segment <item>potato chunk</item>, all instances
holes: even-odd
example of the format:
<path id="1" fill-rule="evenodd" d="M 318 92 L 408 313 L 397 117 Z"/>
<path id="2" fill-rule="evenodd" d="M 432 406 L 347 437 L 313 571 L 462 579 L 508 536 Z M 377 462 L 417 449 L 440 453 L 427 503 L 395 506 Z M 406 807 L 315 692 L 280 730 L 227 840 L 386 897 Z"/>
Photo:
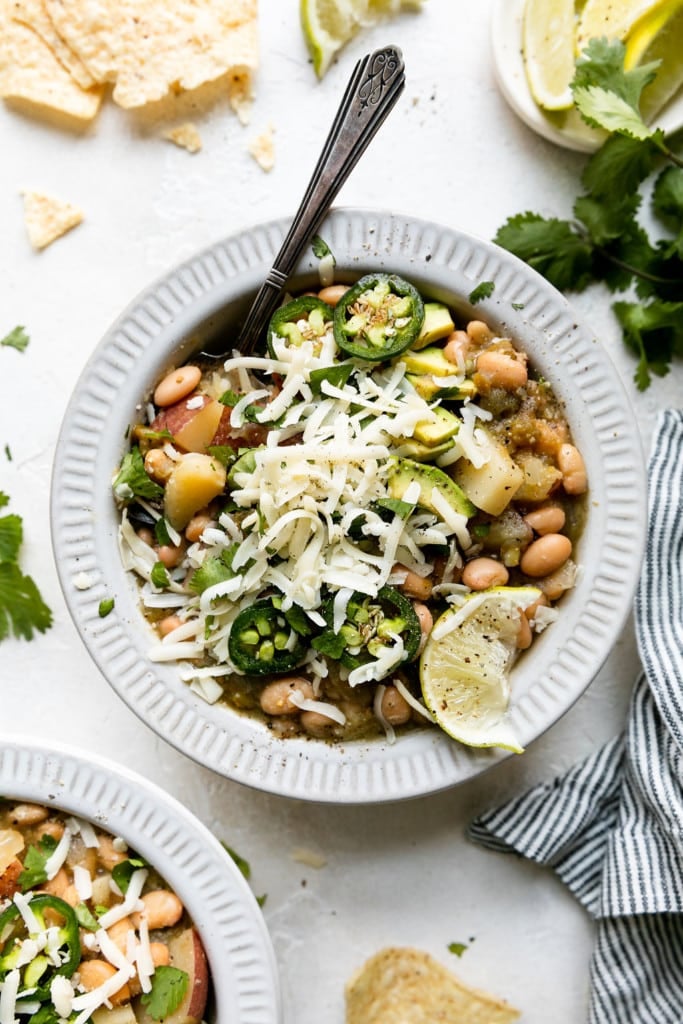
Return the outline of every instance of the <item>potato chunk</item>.
<path id="1" fill-rule="evenodd" d="M 503 446 L 487 434 L 488 459 L 479 469 L 464 457 L 457 462 L 452 473 L 453 478 L 474 505 L 485 512 L 496 516 L 501 514 L 515 495 L 525 476 Z"/>
<path id="2" fill-rule="evenodd" d="M 168 478 L 165 491 L 164 508 L 166 518 L 176 530 L 182 530 L 196 512 L 203 508 L 224 490 L 226 483 L 226 470 L 216 459 L 208 455 L 199 453 L 188 453 L 178 462 Z"/>
<path id="3" fill-rule="evenodd" d="M 217 430 L 225 407 L 213 399 L 198 410 L 177 430 L 172 433 L 175 444 L 189 452 L 205 452 L 211 443 Z"/>

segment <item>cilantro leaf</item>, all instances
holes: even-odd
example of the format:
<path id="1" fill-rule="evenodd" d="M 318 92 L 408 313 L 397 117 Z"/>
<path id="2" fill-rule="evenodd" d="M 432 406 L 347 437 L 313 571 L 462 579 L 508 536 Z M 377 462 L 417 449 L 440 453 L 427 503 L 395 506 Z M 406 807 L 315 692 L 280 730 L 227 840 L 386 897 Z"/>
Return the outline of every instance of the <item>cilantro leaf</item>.
<path id="1" fill-rule="evenodd" d="M 484 281 L 475 287 L 470 293 L 468 297 L 471 304 L 476 304 L 486 298 L 490 297 L 493 293 L 495 289 L 495 282 L 491 281 Z"/>
<path id="2" fill-rule="evenodd" d="M 0 518 L 0 563 L 16 561 L 23 537 L 23 530 L 21 516 L 11 514 Z"/>
<path id="3" fill-rule="evenodd" d="M 111 874 L 113 880 L 123 894 L 127 893 L 131 878 L 135 871 L 147 867 L 146 863 L 142 858 L 136 857 L 130 857 L 116 864 L 113 868 Z"/>
<path id="4" fill-rule="evenodd" d="M 593 248 L 589 240 L 580 235 L 570 222 L 553 218 L 545 218 L 530 211 L 512 217 L 497 231 L 494 241 L 526 262 L 544 276 L 560 290 L 582 291 L 593 279 Z"/>
<path id="5" fill-rule="evenodd" d="M 641 200 L 640 195 L 616 195 L 609 201 L 590 195 L 579 197 L 574 204 L 574 214 L 585 226 L 592 241 L 597 245 L 603 245 L 623 235 L 626 225 L 633 222 Z"/>
<path id="6" fill-rule="evenodd" d="M 8 334 L 4 338 L 0 339 L 0 346 L 12 347 L 21 352 L 24 352 L 30 342 L 30 339 L 23 326 L 17 326 Z"/>
<path id="7" fill-rule="evenodd" d="M 170 546 L 172 542 L 169 533 L 166 521 L 164 517 L 159 518 L 154 525 L 154 532 L 157 543 L 161 546 Z"/>
<path id="8" fill-rule="evenodd" d="M 207 453 L 217 460 L 223 466 L 228 467 L 236 460 L 237 456 L 235 449 L 230 446 L 224 445 L 212 445 L 207 448 Z"/>
<path id="9" fill-rule="evenodd" d="M 163 562 L 157 560 L 152 569 L 150 575 L 150 580 L 153 585 L 159 589 L 162 589 L 168 586 L 170 582 L 170 578 L 167 569 Z"/>
<path id="10" fill-rule="evenodd" d="M 397 499 L 389 498 L 381 498 L 374 503 L 379 509 L 383 509 L 404 520 L 411 515 L 415 508 L 414 504 Z"/>
<path id="11" fill-rule="evenodd" d="M 665 169 L 658 177 L 655 183 L 652 200 L 653 210 L 663 223 L 673 231 L 677 233 L 677 237 L 664 248 L 668 255 L 676 255 L 683 260 L 683 168 L 671 166 Z"/>
<path id="12" fill-rule="evenodd" d="M 311 246 L 313 253 L 316 258 L 321 259 L 328 256 L 332 256 L 331 250 L 327 244 L 317 233 L 312 239 Z"/>
<path id="13" fill-rule="evenodd" d="M 236 406 L 245 396 L 232 390 L 228 390 L 219 397 L 218 401 L 225 406 L 232 407 Z M 242 410 L 243 419 L 247 422 L 258 423 L 258 414 L 263 411 L 260 407 L 254 404 L 247 404 Z"/>
<path id="14" fill-rule="evenodd" d="M 4 449 L 5 455 L 8 461 L 12 462 L 12 455 L 11 450 L 8 444 L 5 444 Z"/>
<path id="15" fill-rule="evenodd" d="M 52 612 L 43 600 L 37 587 L 31 577 L 22 573 L 16 562 L 0 562 L 0 641 L 6 638 L 11 631 L 16 637 L 22 637 L 28 640 L 32 639 L 34 630 L 44 633 L 52 624 Z"/>
<path id="16" fill-rule="evenodd" d="M 456 956 L 461 957 L 464 952 L 469 948 L 468 944 L 459 942 L 452 942 L 448 944 L 448 950 Z"/>
<path id="17" fill-rule="evenodd" d="M 612 91 L 596 86 L 590 86 L 583 88 L 573 88 L 574 104 L 586 122 L 592 127 L 625 134 L 633 138 L 642 140 L 652 137 L 652 132 L 647 126 L 639 113 L 625 100 Z"/>
<path id="18" fill-rule="evenodd" d="M 660 62 L 638 66 L 627 72 L 624 67 L 624 61 L 626 50 L 624 43 L 617 40 L 609 40 L 603 37 L 591 40 L 577 61 L 574 78 L 571 84 L 575 103 L 583 115 L 579 101 L 581 96 L 594 89 L 598 92 L 592 103 L 606 102 L 604 94 L 611 94 L 637 115 L 647 134 L 651 134 L 640 118 L 639 106 L 642 90 L 654 80 Z M 612 125 L 597 125 L 610 131 L 621 130 Z"/>
<path id="19" fill-rule="evenodd" d="M 348 381 L 354 368 L 351 363 L 340 363 L 333 366 L 310 371 L 309 382 L 312 392 L 317 395 L 322 394 L 322 384 L 326 381 L 334 387 L 340 388 L 344 386 Z"/>
<path id="20" fill-rule="evenodd" d="M 123 501 L 129 501 L 134 495 L 149 499 L 155 499 L 163 496 L 163 488 L 149 477 L 144 468 L 144 461 L 139 446 L 134 446 L 123 458 L 120 469 L 113 482 L 113 488 L 117 498 Z"/>
<path id="21" fill-rule="evenodd" d="M 245 879 L 249 880 L 251 876 L 251 868 L 249 862 L 242 857 L 232 848 L 225 842 L 221 840 L 221 844 L 226 851 L 230 856 L 238 868 Z"/>
<path id="22" fill-rule="evenodd" d="M 639 390 L 644 390 L 650 385 L 651 373 L 662 376 L 668 372 L 668 366 L 675 355 L 683 355 L 683 302 L 668 302 L 653 300 L 648 305 L 622 302 L 615 303 L 613 309 L 623 329 L 625 342 L 639 358 L 634 377 Z"/>
<path id="23" fill-rule="evenodd" d="M 234 574 L 224 563 L 219 557 L 209 557 L 204 559 L 203 563 L 193 574 L 188 585 L 194 593 L 200 594 L 210 587 L 233 578 Z"/>
<path id="24" fill-rule="evenodd" d="M 346 648 L 346 642 L 341 633 L 336 634 L 330 629 L 326 629 L 318 636 L 313 639 L 311 644 L 314 649 L 323 654 L 335 660 L 339 659 Z"/>
<path id="25" fill-rule="evenodd" d="M 9 504 L 10 499 L 8 495 L 0 490 L 0 508 L 2 508 Z"/>
<path id="26" fill-rule="evenodd" d="M 312 627 L 307 615 L 301 607 L 294 605 L 283 613 L 287 624 L 297 633 L 302 636 L 309 636 L 312 632 Z"/>
<path id="27" fill-rule="evenodd" d="M 115 598 L 107 598 L 101 600 L 98 607 L 98 614 L 100 618 L 106 618 L 111 612 L 115 605 Z"/>
<path id="28" fill-rule="evenodd" d="M 636 192 L 639 186 L 650 174 L 653 170 L 658 151 L 651 141 L 634 139 L 629 136 L 616 134 L 608 138 L 605 142 L 591 157 L 585 167 L 582 176 L 582 181 L 586 189 L 595 197 L 614 197 L 616 184 L 618 188 L 618 195 L 623 196 Z"/>
<path id="29" fill-rule="evenodd" d="M 45 868 L 46 862 L 57 847 L 57 840 L 45 833 L 40 840 L 37 846 L 29 846 L 24 859 L 24 869 L 18 879 L 21 889 L 25 892 L 48 880 Z"/>
<path id="30" fill-rule="evenodd" d="M 146 1006 L 150 1016 L 155 1020 L 163 1020 L 175 1011 L 180 1005 L 187 992 L 189 981 L 188 973 L 172 966 L 158 966 L 154 972 L 151 984 L 151 990 L 140 997 L 142 1004 Z"/>

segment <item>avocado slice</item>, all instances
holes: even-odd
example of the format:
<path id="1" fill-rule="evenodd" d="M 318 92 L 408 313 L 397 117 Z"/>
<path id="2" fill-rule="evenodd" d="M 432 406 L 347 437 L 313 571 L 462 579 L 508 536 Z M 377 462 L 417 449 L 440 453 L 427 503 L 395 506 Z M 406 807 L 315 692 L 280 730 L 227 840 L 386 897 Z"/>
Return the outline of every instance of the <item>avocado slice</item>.
<path id="1" fill-rule="evenodd" d="M 476 514 L 476 508 L 457 484 L 445 473 L 435 466 L 422 464 L 411 459 L 394 457 L 389 461 L 388 478 L 388 487 L 390 496 L 395 499 L 402 500 L 409 486 L 416 481 L 420 485 L 419 505 L 440 517 L 439 513 L 432 502 L 432 493 L 435 488 L 447 501 L 454 511 L 468 518 Z"/>
<path id="2" fill-rule="evenodd" d="M 421 442 L 414 437 L 410 438 L 405 437 L 396 440 L 396 447 L 400 449 L 401 455 L 405 456 L 418 462 L 427 462 L 432 461 L 453 447 L 454 442 L 450 437 L 441 443 L 436 443 L 432 445 Z"/>
<path id="3" fill-rule="evenodd" d="M 400 360 L 406 364 L 406 374 L 430 374 L 436 376 L 453 376 L 458 374 L 458 367 L 444 356 L 442 347 L 429 347 L 417 352 L 410 348 L 401 354 Z"/>
<path id="4" fill-rule="evenodd" d="M 439 377 L 426 374 L 415 374 L 407 373 L 406 378 L 420 396 L 428 401 L 436 399 L 451 399 L 455 400 L 475 397 L 476 387 L 472 380 L 466 379 L 459 385 L 445 387 L 439 383 Z"/>
<path id="5" fill-rule="evenodd" d="M 424 306 L 424 321 L 420 333 L 413 343 L 412 348 L 419 350 L 437 341 L 445 339 L 456 329 L 450 311 L 445 305 L 435 302 L 426 302 Z"/>
<path id="6" fill-rule="evenodd" d="M 437 420 L 428 420 L 417 422 L 413 432 L 413 438 L 422 444 L 428 446 L 441 445 L 452 437 L 458 432 L 460 425 L 459 418 L 444 408 L 438 406 L 431 409 L 432 414 Z"/>

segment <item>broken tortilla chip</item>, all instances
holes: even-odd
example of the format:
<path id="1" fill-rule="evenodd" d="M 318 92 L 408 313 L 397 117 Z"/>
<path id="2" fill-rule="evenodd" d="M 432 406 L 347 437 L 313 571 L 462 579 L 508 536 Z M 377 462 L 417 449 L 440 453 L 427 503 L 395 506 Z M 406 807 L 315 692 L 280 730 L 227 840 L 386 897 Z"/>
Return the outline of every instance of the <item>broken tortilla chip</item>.
<path id="1" fill-rule="evenodd" d="M 83 214 L 81 210 L 69 203 L 41 193 L 25 190 L 23 194 L 24 200 L 24 217 L 31 245 L 38 250 L 43 249 L 83 221 Z"/>
<path id="2" fill-rule="evenodd" d="M 113 100 L 123 107 L 136 107 L 161 99 L 173 88 L 193 89 L 225 75 L 249 77 L 257 67 L 258 51 L 257 22 L 257 0 L 104 0 L 45 0 L 46 9 L 58 33 L 78 56 L 97 82 L 114 82 Z"/>
<path id="3" fill-rule="evenodd" d="M 88 89 L 95 85 L 94 80 L 78 57 L 73 53 L 57 32 L 45 9 L 44 0 L 13 0 L 12 11 L 15 21 L 22 22 L 40 36 L 62 65 L 83 89 Z"/>
<path id="4" fill-rule="evenodd" d="M 195 125 L 190 122 L 188 122 L 168 130 L 163 133 L 163 137 L 191 153 L 196 153 L 200 151 L 202 147 L 202 143 L 200 135 Z"/>
<path id="5" fill-rule="evenodd" d="M 13 0 L 0 0 L 0 97 L 24 101 L 59 112 L 84 121 L 91 121 L 99 109 L 103 91 L 99 88 L 83 90 L 63 66 L 40 36 L 29 27 L 12 19 Z"/>
<path id="6" fill-rule="evenodd" d="M 346 986 L 346 1024 L 511 1024 L 519 1018 L 519 1012 L 497 998 L 466 986 L 429 954 L 410 948 L 386 948 L 370 958 Z"/>
<path id="7" fill-rule="evenodd" d="M 273 129 L 271 124 L 265 131 L 251 140 L 248 146 L 248 150 L 250 154 L 264 171 L 268 172 L 274 167 L 275 159 L 275 154 L 273 138 Z"/>

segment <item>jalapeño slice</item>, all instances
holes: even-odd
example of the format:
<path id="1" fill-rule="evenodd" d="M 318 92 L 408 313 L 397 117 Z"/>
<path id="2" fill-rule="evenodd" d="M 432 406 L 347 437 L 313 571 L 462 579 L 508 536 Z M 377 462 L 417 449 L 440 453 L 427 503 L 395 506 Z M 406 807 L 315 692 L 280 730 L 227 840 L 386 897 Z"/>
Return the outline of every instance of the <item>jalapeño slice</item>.
<path id="1" fill-rule="evenodd" d="M 270 598 L 258 601 L 238 614 L 232 625 L 228 642 L 229 656 L 235 666 L 243 672 L 253 675 L 276 674 L 289 671 L 301 664 L 307 654 L 307 645 L 300 634 L 291 627 L 282 613 Z"/>
<path id="2" fill-rule="evenodd" d="M 392 586 L 383 586 L 375 598 L 358 592 L 354 592 L 347 605 L 345 619 L 337 634 L 332 634 L 337 638 L 341 652 L 338 659 L 344 666 L 351 670 L 379 659 L 386 650 L 395 647 L 394 637 L 398 635 L 404 643 L 404 655 L 401 661 L 410 661 L 416 656 L 421 638 L 420 624 L 411 602 Z M 333 599 L 329 598 L 322 611 L 328 625 L 328 633 L 332 630 L 334 615 Z"/>
<path id="3" fill-rule="evenodd" d="M 278 358 L 273 343 L 273 335 L 285 341 L 288 347 L 300 347 L 304 341 L 312 341 L 315 356 L 319 355 L 324 339 L 330 330 L 333 319 L 333 311 L 330 306 L 315 296 L 304 295 L 282 306 L 272 315 L 267 334 L 267 344 L 269 353 L 272 358 Z"/>
<path id="4" fill-rule="evenodd" d="M 334 311 L 334 334 L 338 347 L 349 354 L 370 361 L 380 361 L 393 358 L 409 347 L 419 334 L 424 320 L 424 307 L 422 299 L 413 285 L 396 275 L 378 273 L 364 276 L 342 296 Z"/>
<path id="5" fill-rule="evenodd" d="M 50 956 L 36 948 L 36 955 L 26 963 L 24 941 L 29 937 L 25 923 L 16 904 L 12 903 L 0 915 L 0 936 L 3 940 L 0 955 L 0 976 L 17 967 L 21 972 L 21 988 L 31 988 L 31 999 L 42 1002 L 49 998 L 51 982 L 56 975 L 72 977 L 81 960 L 81 951 L 78 920 L 72 907 L 58 896 L 40 893 L 31 897 L 29 907 L 42 929 L 55 928 L 54 950 L 59 952 L 59 966 L 54 964 L 54 953 Z M 61 923 L 46 922 L 45 914 L 48 910 L 53 911 Z"/>

